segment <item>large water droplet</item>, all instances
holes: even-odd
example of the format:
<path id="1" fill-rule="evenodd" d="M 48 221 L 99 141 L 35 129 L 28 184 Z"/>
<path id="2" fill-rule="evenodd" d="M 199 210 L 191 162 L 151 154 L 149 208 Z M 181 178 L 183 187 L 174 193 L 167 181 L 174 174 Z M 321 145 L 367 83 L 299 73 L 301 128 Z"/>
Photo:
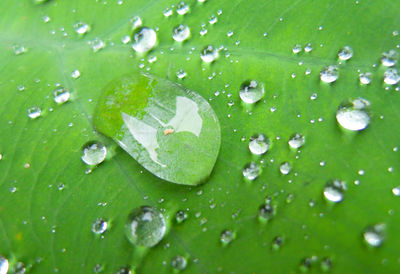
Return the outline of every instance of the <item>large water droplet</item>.
<path id="1" fill-rule="evenodd" d="M 384 52 L 381 57 L 381 61 L 382 65 L 389 67 L 391 67 L 395 65 L 397 61 L 398 57 L 398 53 L 394 50 L 390 50 L 389 52 Z"/>
<path id="2" fill-rule="evenodd" d="M 364 130 L 368 126 L 370 122 L 370 117 L 366 111 L 366 107 L 370 104 L 366 99 L 359 98 L 349 103 L 343 104 L 339 107 L 336 113 L 336 118 L 338 123 L 344 128 L 353 131 L 359 131 Z"/>
<path id="3" fill-rule="evenodd" d="M 163 215 L 158 209 L 148 206 L 142 206 L 132 211 L 128 218 L 128 221 L 125 227 L 126 234 L 129 240 L 132 244 L 141 246 L 150 247 L 154 246 L 162 240 L 164 236 L 166 231 L 166 227 L 165 220 Z"/>
<path id="4" fill-rule="evenodd" d="M 220 236 L 220 240 L 223 245 L 227 245 L 232 242 L 235 237 L 235 235 L 233 231 L 228 229 L 222 232 Z"/>
<path id="5" fill-rule="evenodd" d="M 270 142 L 268 138 L 264 135 L 263 134 L 259 134 L 252 137 L 251 138 L 249 144 L 249 149 L 252 154 L 259 155 L 263 154 L 267 152 L 270 146 Z"/>
<path id="6" fill-rule="evenodd" d="M 182 42 L 188 39 L 190 35 L 190 30 L 188 26 L 186 25 L 181 24 L 173 29 L 173 34 L 172 36 L 174 40 L 178 42 Z"/>
<path id="7" fill-rule="evenodd" d="M 239 94 L 242 101 L 248 104 L 253 104 L 259 101 L 264 97 L 264 93 L 265 93 L 263 84 L 258 82 L 255 80 L 247 80 L 241 84 Z"/>
<path id="8" fill-rule="evenodd" d="M 107 154 L 107 150 L 105 146 L 101 143 L 97 141 L 93 141 L 86 144 L 83 149 L 83 154 L 81 158 L 83 162 L 84 162 L 88 165 L 97 165 L 101 163 L 105 160 Z"/>
<path id="9" fill-rule="evenodd" d="M 7 259 L 1 256 L 0 257 L 0 274 L 7 274 L 9 267 L 9 263 Z"/>
<path id="10" fill-rule="evenodd" d="M 332 202 L 337 203 L 343 200 L 344 196 L 344 193 L 346 189 L 346 185 L 344 181 L 336 180 L 332 180 L 334 181 L 329 181 L 325 186 L 323 192 L 324 196 L 327 200 Z"/>
<path id="11" fill-rule="evenodd" d="M 389 85 L 393 85 L 397 84 L 400 80 L 400 76 L 398 70 L 394 68 L 390 68 L 384 72 L 384 82 Z"/>
<path id="12" fill-rule="evenodd" d="M 252 162 L 246 166 L 245 167 L 242 172 L 244 177 L 249 180 L 254 180 L 260 175 L 261 171 L 261 169 L 256 163 Z"/>
<path id="13" fill-rule="evenodd" d="M 339 75 L 339 72 L 337 66 L 330 65 L 322 69 L 320 73 L 320 80 L 326 83 L 330 83 L 334 82 L 338 79 Z"/>
<path id="14" fill-rule="evenodd" d="M 133 35 L 132 44 L 132 48 L 137 52 L 141 53 L 146 52 L 152 49 L 155 45 L 157 40 L 157 36 L 155 31 L 153 29 L 145 27 L 143 27 L 136 30 Z"/>
<path id="15" fill-rule="evenodd" d="M 363 234 L 364 239 L 369 246 L 376 247 L 381 246 L 383 242 L 385 239 L 385 235 L 386 225 L 382 223 L 379 223 L 366 229 Z"/>
<path id="16" fill-rule="evenodd" d="M 35 106 L 36 107 L 32 107 L 27 110 L 28 117 L 32 119 L 35 119 L 41 116 L 41 110 L 40 108 Z"/>
<path id="17" fill-rule="evenodd" d="M 292 135 L 288 142 L 289 146 L 294 149 L 297 149 L 303 146 L 305 142 L 305 137 L 299 133 L 295 133 L 297 134 Z"/>
<path id="18" fill-rule="evenodd" d="M 348 46 L 346 46 L 342 48 L 338 53 L 338 55 L 339 59 L 345 61 L 351 59 L 353 55 L 353 50 Z"/>
<path id="19" fill-rule="evenodd" d="M 187 261 L 185 257 L 178 255 L 179 256 L 175 256 L 171 261 L 171 266 L 174 268 L 178 270 L 183 270 L 185 269 L 187 265 Z"/>
<path id="20" fill-rule="evenodd" d="M 62 104 L 66 102 L 70 99 L 70 93 L 66 88 L 60 87 L 61 88 L 57 88 L 53 93 L 54 97 L 54 101 L 58 104 Z"/>
<path id="21" fill-rule="evenodd" d="M 108 222 L 101 218 L 97 218 L 92 225 L 92 232 L 96 234 L 102 234 L 107 230 L 108 226 Z"/>
<path id="22" fill-rule="evenodd" d="M 213 47 L 212 45 L 206 45 L 201 51 L 201 52 L 200 56 L 204 63 L 210 63 L 214 61 L 218 58 L 218 50 Z"/>

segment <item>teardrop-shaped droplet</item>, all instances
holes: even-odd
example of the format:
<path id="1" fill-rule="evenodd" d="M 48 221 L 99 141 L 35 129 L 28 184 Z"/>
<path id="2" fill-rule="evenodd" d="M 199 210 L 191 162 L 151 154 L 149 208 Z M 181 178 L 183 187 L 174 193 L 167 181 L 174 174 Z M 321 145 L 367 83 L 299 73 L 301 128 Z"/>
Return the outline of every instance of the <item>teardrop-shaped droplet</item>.
<path id="1" fill-rule="evenodd" d="M 166 226 L 165 219 L 162 213 L 157 209 L 153 207 L 147 206 L 142 206 L 132 211 L 128 218 L 128 221 L 125 227 L 125 230 L 127 237 L 132 244 L 141 246 L 150 247 L 154 246 L 162 240 L 165 234 L 166 230 Z"/>
<path id="2" fill-rule="evenodd" d="M 145 27 L 143 27 L 136 30 L 133 35 L 132 43 L 132 47 L 135 51 L 139 53 L 143 53 L 148 51 L 152 49 L 155 45 L 157 41 L 157 37 L 156 33 L 153 29 Z"/>
<path id="3" fill-rule="evenodd" d="M 221 139 L 220 127 L 217 117 L 208 102 L 196 93 L 170 81 L 148 75 L 127 75 L 113 81 L 105 87 L 99 101 L 94 117 L 94 122 L 96 129 L 105 135 L 112 138 L 127 152 L 145 168 L 160 178 L 177 184 L 196 185 L 208 178 L 214 166 L 219 150 Z"/>

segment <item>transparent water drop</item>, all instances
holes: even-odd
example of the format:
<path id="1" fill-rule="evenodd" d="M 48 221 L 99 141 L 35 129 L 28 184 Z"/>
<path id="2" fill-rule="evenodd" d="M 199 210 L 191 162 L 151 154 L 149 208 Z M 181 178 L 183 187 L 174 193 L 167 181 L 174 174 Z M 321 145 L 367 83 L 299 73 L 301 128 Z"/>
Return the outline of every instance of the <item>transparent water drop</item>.
<path id="1" fill-rule="evenodd" d="M 384 82 L 389 85 L 396 85 L 400 80 L 400 76 L 398 70 L 394 68 L 389 68 L 391 69 L 387 69 L 384 73 Z"/>
<path id="2" fill-rule="evenodd" d="M 269 203 L 265 203 L 259 207 L 258 215 L 260 220 L 263 221 L 268 221 L 272 219 L 275 215 L 276 214 L 276 210 L 274 206 Z"/>
<path id="3" fill-rule="evenodd" d="M 332 266 L 332 260 L 329 258 L 324 258 L 323 260 L 322 258 L 321 265 L 321 270 L 324 272 L 329 272 L 331 270 Z"/>
<path id="4" fill-rule="evenodd" d="M 106 44 L 99 38 L 94 38 L 94 39 L 89 42 L 89 43 L 91 46 L 94 53 L 95 53 L 103 49 L 104 47 L 105 49 Z"/>
<path id="5" fill-rule="evenodd" d="M 38 107 L 35 106 L 30 108 L 27 111 L 28 117 L 32 119 L 35 119 L 41 116 L 41 109 Z"/>
<path id="6" fill-rule="evenodd" d="M 351 59 L 353 55 L 353 49 L 348 46 L 346 46 L 342 48 L 338 53 L 338 55 L 339 59 L 345 61 Z"/>
<path id="7" fill-rule="evenodd" d="M 368 72 L 364 73 L 360 73 L 359 76 L 359 80 L 361 84 L 368 85 L 371 83 L 372 79 L 371 80 L 372 76 L 372 73 Z"/>
<path id="8" fill-rule="evenodd" d="M 58 104 L 62 104 L 67 102 L 68 101 L 69 101 L 71 93 L 70 95 L 70 93 L 66 88 L 60 87 L 53 92 L 54 98 L 54 102 Z"/>
<path id="9" fill-rule="evenodd" d="M 177 13 L 180 15 L 184 15 L 189 12 L 189 4 L 188 6 L 185 2 L 181 1 L 182 2 L 178 3 L 177 8 Z"/>
<path id="10" fill-rule="evenodd" d="M 24 263 L 22 262 L 18 262 L 14 265 L 12 273 L 19 274 L 24 274 L 26 271 L 26 267 Z"/>
<path id="11" fill-rule="evenodd" d="M 246 165 L 242 172 L 244 177 L 249 180 L 252 181 L 256 179 L 260 174 L 261 173 L 261 169 L 256 163 L 252 162 L 250 164 Z"/>
<path id="12" fill-rule="evenodd" d="M 152 49 L 155 45 L 157 40 L 157 36 L 155 31 L 153 29 L 145 27 L 143 27 L 138 29 L 134 32 L 133 37 L 132 47 L 136 52 L 141 53 L 147 52 Z"/>
<path id="13" fill-rule="evenodd" d="M 235 236 L 233 231 L 228 229 L 223 231 L 222 232 L 220 236 L 220 240 L 223 245 L 227 245 L 231 243 L 234 240 Z"/>
<path id="14" fill-rule="evenodd" d="M 130 266 L 122 266 L 124 267 L 119 268 L 117 272 L 115 273 L 118 274 L 131 274 L 135 272 L 132 272 L 132 270 Z"/>
<path id="15" fill-rule="evenodd" d="M 185 257 L 178 255 L 179 256 L 175 256 L 171 261 L 171 266 L 174 268 L 178 270 L 183 270 L 185 269 L 187 265 L 187 261 Z"/>
<path id="16" fill-rule="evenodd" d="M 79 70 L 75 70 L 71 72 L 71 77 L 74 79 L 78 79 L 80 76 L 81 75 Z"/>
<path id="17" fill-rule="evenodd" d="M 87 33 L 91 30 L 90 26 L 88 24 L 81 21 L 78 22 L 73 25 L 73 26 L 75 30 L 76 33 L 80 35 L 83 35 Z"/>
<path id="18" fill-rule="evenodd" d="M 344 181 L 337 180 L 328 181 L 324 188 L 323 193 L 324 197 L 329 201 L 336 203 L 340 202 L 342 201 L 344 197 L 344 193 L 346 189 L 346 185 Z"/>
<path id="19" fill-rule="evenodd" d="M 272 245 L 272 249 L 276 251 L 279 250 L 284 243 L 284 238 L 281 236 L 276 236 L 273 240 Z"/>
<path id="20" fill-rule="evenodd" d="M 320 80 L 326 83 L 330 83 L 334 82 L 338 79 L 339 75 L 339 71 L 337 67 L 337 66 L 330 65 L 322 69 L 320 73 Z"/>
<path id="21" fill-rule="evenodd" d="M 99 273 L 103 271 L 104 270 L 104 266 L 100 264 L 96 264 L 93 269 L 94 274 L 95 273 Z"/>
<path id="22" fill-rule="evenodd" d="M 131 37 L 128 35 L 126 35 L 122 37 L 121 40 L 123 44 L 127 44 L 131 41 Z"/>
<path id="23" fill-rule="evenodd" d="M 215 15 L 212 15 L 209 20 L 209 24 L 213 25 L 213 24 L 217 23 L 218 19 Z"/>
<path id="24" fill-rule="evenodd" d="M 141 26 L 142 26 L 142 19 L 138 16 L 136 16 L 131 19 L 132 25 L 132 29 L 135 29 Z"/>
<path id="25" fill-rule="evenodd" d="M 374 247 L 378 247 L 382 245 L 385 239 L 386 224 L 380 223 L 373 226 L 368 227 L 364 232 L 363 235 L 365 241 L 369 246 Z"/>
<path id="26" fill-rule="evenodd" d="M 163 11 L 163 15 L 166 17 L 170 17 L 173 13 L 172 9 L 168 8 L 167 8 Z"/>
<path id="27" fill-rule="evenodd" d="M 358 98 L 349 103 L 343 104 L 339 107 L 336 113 L 336 119 L 340 126 L 346 129 L 353 131 L 359 131 L 363 130 L 368 126 L 370 122 L 370 118 L 365 108 L 370 104 L 366 99 Z"/>
<path id="28" fill-rule="evenodd" d="M 267 152 L 270 146 L 270 142 L 268 138 L 265 135 L 261 134 L 254 135 L 256 136 L 251 137 L 249 144 L 249 149 L 251 153 L 257 155 L 261 155 Z"/>
<path id="29" fill-rule="evenodd" d="M 302 50 L 302 46 L 300 44 L 296 44 L 292 49 L 292 52 L 295 54 L 297 54 L 301 52 Z"/>
<path id="30" fill-rule="evenodd" d="M 18 44 L 13 44 L 11 47 L 15 55 L 20 55 L 25 53 L 26 51 L 27 53 L 27 49 L 23 46 Z"/>
<path id="31" fill-rule="evenodd" d="M 190 28 L 186 25 L 181 24 L 179 25 L 173 29 L 173 33 L 172 36 L 174 40 L 178 42 L 182 42 L 188 39 L 190 35 Z"/>
<path id="32" fill-rule="evenodd" d="M 8 260 L 4 257 L 3 258 L 0 254 L 0 274 L 7 274 L 9 268 L 9 264 Z"/>
<path id="33" fill-rule="evenodd" d="M 291 148 L 296 149 L 297 149 L 303 146 L 305 142 L 305 138 L 302 134 L 298 133 L 292 135 L 289 140 L 288 143 Z"/>
<path id="34" fill-rule="evenodd" d="M 183 69 L 179 69 L 176 74 L 178 78 L 178 79 L 182 79 L 186 77 L 187 75 L 187 74 Z"/>
<path id="35" fill-rule="evenodd" d="M 304 47 L 304 51 L 308 53 L 312 51 L 312 49 L 313 49 L 311 44 L 309 43 Z"/>
<path id="36" fill-rule="evenodd" d="M 181 223 L 183 222 L 188 218 L 188 214 L 184 211 L 182 210 L 180 210 L 176 213 L 175 218 L 175 219 L 177 223 Z"/>
<path id="37" fill-rule="evenodd" d="M 201 51 L 200 58 L 201 56 L 202 61 L 206 63 L 210 63 L 214 61 L 218 58 L 218 50 L 211 45 L 206 45 Z"/>
<path id="38" fill-rule="evenodd" d="M 381 57 L 381 62 L 383 66 L 391 67 L 395 65 L 397 62 L 398 58 L 398 54 L 395 50 L 391 50 L 388 52 L 384 52 Z"/>
<path id="39" fill-rule="evenodd" d="M 102 234 L 107 231 L 108 226 L 108 222 L 101 218 L 97 218 L 92 225 L 92 232 L 96 234 Z"/>
<path id="40" fill-rule="evenodd" d="M 147 206 L 143 206 L 133 210 L 131 214 L 129 215 L 127 225 L 126 223 L 125 229 L 127 237 L 132 244 L 141 246 L 150 247 L 154 246 L 162 240 L 165 234 L 166 230 L 166 225 L 164 217 L 162 213 L 157 209 L 153 207 Z"/>
<path id="41" fill-rule="evenodd" d="M 242 101 L 247 104 L 253 104 L 259 101 L 264 97 L 264 93 L 265 93 L 263 84 L 258 82 L 255 80 L 247 80 L 241 84 L 239 92 L 239 95 Z"/>
<path id="42" fill-rule="evenodd" d="M 280 169 L 281 174 L 286 175 L 290 173 L 292 167 L 291 166 L 289 162 L 285 162 L 281 164 Z"/>
<path id="43" fill-rule="evenodd" d="M 392 193 L 396 196 L 400 196 L 400 186 L 396 186 L 398 187 L 395 187 L 392 189 Z"/>
<path id="44" fill-rule="evenodd" d="M 107 154 L 107 150 L 105 146 L 100 142 L 96 141 L 91 141 L 86 144 L 83 149 L 83 154 L 81 158 L 83 162 L 84 162 L 88 165 L 97 165 L 101 163 L 105 160 Z"/>

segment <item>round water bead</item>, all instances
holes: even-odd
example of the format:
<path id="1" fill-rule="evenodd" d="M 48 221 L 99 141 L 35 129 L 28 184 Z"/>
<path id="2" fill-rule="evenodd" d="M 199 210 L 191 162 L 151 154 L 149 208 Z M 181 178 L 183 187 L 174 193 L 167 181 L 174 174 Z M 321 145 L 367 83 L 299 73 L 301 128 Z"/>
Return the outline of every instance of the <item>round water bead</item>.
<path id="1" fill-rule="evenodd" d="M 346 46 L 342 48 L 338 53 L 338 55 L 339 59 L 345 61 L 351 59 L 353 55 L 353 50 L 348 46 Z"/>
<path id="2" fill-rule="evenodd" d="M 250 164 L 246 165 L 242 172 L 244 177 L 249 180 L 254 180 L 260 175 L 261 171 L 261 169 L 256 163 L 252 162 Z"/>
<path id="3" fill-rule="evenodd" d="M 270 142 L 268 138 L 265 135 L 261 134 L 254 135 L 256 136 L 251 137 L 249 144 L 249 149 L 251 153 L 257 155 L 261 155 L 267 152 L 270 146 Z"/>
<path id="4" fill-rule="evenodd" d="M 38 107 L 32 107 L 27 110 L 28 117 L 32 119 L 35 119 L 41 116 L 41 109 Z"/>
<path id="5" fill-rule="evenodd" d="M 297 133 L 293 135 L 292 135 L 288 142 L 289 146 L 294 149 L 297 149 L 303 146 L 305 142 L 305 138 L 302 134 L 298 133 Z"/>
<path id="6" fill-rule="evenodd" d="M 320 80 L 326 83 L 330 83 L 334 82 L 338 79 L 339 75 L 339 71 L 337 67 L 337 66 L 330 65 L 322 69 L 320 73 Z"/>
<path id="7" fill-rule="evenodd" d="M 165 234 L 166 230 L 166 225 L 164 217 L 162 213 L 157 209 L 153 207 L 147 206 L 143 206 L 133 210 L 129 216 L 128 221 L 125 227 L 125 230 L 127 237 L 132 244 L 141 246 L 150 247 L 154 246 L 162 240 Z"/>
<path id="8" fill-rule="evenodd" d="M 88 165 L 97 165 L 101 163 L 105 160 L 107 154 L 107 150 L 105 146 L 101 143 L 97 141 L 91 141 L 86 144 L 83 149 L 83 154 L 81 158 L 83 162 L 84 162 Z"/>
<path id="9" fill-rule="evenodd" d="M 101 218 L 99 218 L 95 220 L 95 221 L 92 225 L 92 232 L 96 234 L 102 234 L 106 231 L 108 227 L 108 222 Z"/>
<path id="10" fill-rule="evenodd" d="M 70 99 L 70 93 L 66 88 L 60 87 L 61 88 L 57 88 L 53 93 L 54 97 L 54 102 L 58 104 L 62 104 L 66 102 Z"/>
<path id="11" fill-rule="evenodd" d="M 180 210 L 176 213 L 175 218 L 177 223 L 181 223 L 185 221 L 188 217 L 188 215 L 185 211 L 181 210 Z"/>
<path id="12" fill-rule="evenodd" d="M 363 130 L 368 126 L 370 122 L 370 118 L 366 110 L 370 103 L 366 99 L 358 98 L 348 103 L 342 104 L 338 109 L 336 113 L 336 118 L 338 123 L 344 128 L 348 130 L 355 131 L 359 131 Z"/>
<path id="13" fill-rule="evenodd" d="M 210 63 L 214 61 L 218 58 L 218 50 L 211 45 L 206 45 L 201 51 L 200 58 L 201 56 L 202 61 L 206 63 Z"/>
<path id="14" fill-rule="evenodd" d="M 395 65 L 397 62 L 398 57 L 398 53 L 394 50 L 390 50 L 389 52 L 384 52 L 381 57 L 381 62 L 383 66 L 391 67 Z"/>
<path id="15" fill-rule="evenodd" d="M 264 88 L 263 84 L 258 82 L 255 80 L 248 80 L 244 82 L 243 82 L 240 88 L 239 94 L 242 101 L 248 104 L 253 104 L 261 100 L 264 96 Z"/>
<path id="16" fill-rule="evenodd" d="M 394 68 L 390 68 L 384 72 L 384 82 L 389 85 L 396 85 L 400 80 L 400 76 L 398 70 Z"/>
<path id="17" fill-rule="evenodd" d="M 269 203 L 266 203 L 262 205 L 259 207 L 258 215 L 259 217 L 262 221 L 268 221 L 274 217 L 276 213 L 275 207 Z"/>
<path id="18" fill-rule="evenodd" d="M 281 164 L 280 169 L 281 174 L 286 175 L 290 173 L 292 167 L 291 166 L 289 162 L 285 162 Z"/>
<path id="19" fill-rule="evenodd" d="M 180 24 L 180 25 L 174 28 L 172 36 L 174 40 L 178 42 L 182 42 L 188 39 L 190 35 L 190 30 L 188 26 L 186 25 Z"/>
<path id="20" fill-rule="evenodd" d="M 382 223 L 379 223 L 366 229 L 363 234 L 364 239 L 367 244 L 372 247 L 377 247 L 381 246 L 385 239 L 385 235 L 386 225 Z"/>
<path id="21" fill-rule="evenodd" d="M 346 185 L 344 181 L 343 181 L 338 180 L 328 181 L 324 188 L 323 193 L 324 197 L 329 201 L 336 203 L 342 201 L 344 197 L 344 193 L 346 189 Z"/>
<path id="22" fill-rule="evenodd" d="M 364 72 L 366 73 L 360 73 L 359 75 L 359 79 L 360 83 L 365 85 L 369 85 L 371 82 L 372 73 L 368 72 Z"/>
<path id="23" fill-rule="evenodd" d="M 155 45 L 157 40 L 157 36 L 155 31 L 153 29 L 145 27 L 142 27 L 138 29 L 133 33 L 132 46 L 132 47 L 136 52 L 141 53 L 146 52 L 152 49 Z"/>
<path id="24" fill-rule="evenodd" d="M 235 236 L 232 230 L 227 229 L 222 232 L 220 236 L 220 240 L 223 245 L 228 245 L 235 237 Z"/>
<path id="25" fill-rule="evenodd" d="M 176 256 L 172 259 L 171 264 L 172 267 L 178 270 L 184 270 L 186 268 L 187 264 L 187 260 L 183 256 L 177 255 L 179 256 Z"/>

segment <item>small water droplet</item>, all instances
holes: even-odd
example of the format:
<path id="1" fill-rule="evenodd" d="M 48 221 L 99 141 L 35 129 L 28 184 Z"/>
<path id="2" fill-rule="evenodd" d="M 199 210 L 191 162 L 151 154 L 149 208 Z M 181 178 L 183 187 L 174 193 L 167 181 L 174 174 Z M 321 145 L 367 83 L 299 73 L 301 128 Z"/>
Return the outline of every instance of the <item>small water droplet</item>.
<path id="1" fill-rule="evenodd" d="M 302 50 L 302 46 L 300 44 L 296 44 L 292 49 L 292 52 L 295 54 L 297 54 L 301 52 Z"/>
<path id="2" fill-rule="evenodd" d="M 180 15 L 184 15 L 189 12 L 189 7 L 185 2 L 181 1 L 182 2 L 178 3 L 177 8 L 177 13 Z"/>
<path id="3" fill-rule="evenodd" d="M 363 234 L 364 239 L 369 246 L 374 247 L 378 247 L 382 245 L 384 240 L 385 240 L 385 235 L 386 225 L 382 223 L 380 223 L 373 226 L 371 226 L 366 229 Z"/>
<path id="4" fill-rule="evenodd" d="M 83 35 L 89 32 L 91 28 L 90 27 L 88 24 L 81 21 L 80 21 L 76 23 L 75 23 L 73 27 L 74 27 L 76 33 L 80 35 Z"/>
<path id="5" fill-rule="evenodd" d="M 359 76 L 359 80 L 361 84 L 368 85 L 370 84 L 372 79 L 371 80 L 372 74 L 373 73 L 367 72 L 363 73 L 360 73 Z"/>
<path id="6" fill-rule="evenodd" d="M 332 260 L 329 258 L 324 258 L 321 262 L 321 270 L 324 272 L 329 272 L 331 270 L 332 266 Z"/>
<path id="7" fill-rule="evenodd" d="M 334 82 L 338 79 L 339 75 L 339 72 L 337 66 L 330 65 L 322 69 L 320 73 L 320 80 L 326 83 L 330 83 Z"/>
<path id="8" fill-rule="evenodd" d="M 130 266 L 124 266 L 120 268 L 119 268 L 117 272 L 115 273 L 118 274 L 131 274 L 133 273 Z"/>
<path id="9" fill-rule="evenodd" d="M 284 238 L 282 236 L 278 236 L 274 238 L 272 244 L 272 249 L 276 251 L 279 250 L 284 243 Z"/>
<path id="10" fill-rule="evenodd" d="M 72 70 L 71 77 L 74 79 L 78 79 L 80 76 L 81 75 L 79 70 L 74 70 L 73 72 Z"/>
<path id="11" fill-rule="evenodd" d="M 397 84 L 400 80 L 400 76 L 397 69 L 393 68 L 390 68 L 384 72 L 384 82 L 389 85 L 393 85 Z"/>
<path id="12" fill-rule="evenodd" d="M 395 196 L 399 196 L 400 198 L 400 186 L 396 186 L 398 187 L 394 187 L 392 190 L 392 192 Z"/>
<path id="13" fill-rule="evenodd" d="M 137 245 L 148 247 L 154 246 L 163 239 L 166 231 L 166 227 L 165 220 L 163 215 L 158 209 L 148 206 L 143 206 L 133 210 L 129 216 L 128 221 L 125 227 L 126 234 L 129 240 L 132 244 Z"/>
<path id="14" fill-rule="evenodd" d="M 30 108 L 27 111 L 28 117 L 32 119 L 35 119 L 41 116 L 41 109 L 38 107 L 35 106 Z"/>
<path id="15" fill-rule="evenodd" d="M 56 102 L 58 104 L 62 104 L 66 102 L 70 99 L 70 93 L 66 88 L 60 87 L 53 92 L 54 98 L 54 102 Z"/>
<path id="16" fill-rule="evenodd" d="M 145 27 L 144 27 L 137 29 L 133 34 L 133 38 L 132 47 L 136 52 L 141 53 L 147 52 L 152 49 L 155 45 L 157 40 L 157 36 L 155 31 L 153 29 Z"/>
<path id="17" fill-rule="evenodd" d="M 268 202 L 259 207 L 258 215 L 260 220 L 264 222 L 268 222 L 270 220 L 274 217 L 276 213 L 276 211 L 275 207 Z"/>
<path id="18" fill-rule="evenodd" d="M 4 257 L 3 258 L 0 254 L 0 274 L 7 274 L 9 268 L 9 264 L 8 260 Z"/>
<path id="19" fill-rule="evenodd" d="M 353 55 L 353 49 L 348 46 L 346 46 L 342 48 L 338 53 L 338 55 L 339 59 L 345 61 L 351 59 Z"/>
<path id="20" fill-rule="evenodd" d="M 176 74 L 178 78 L 178 79 L 182 79 L 186 77 L 187 75 L 187 74 L 183 69 L 179 69 Z"/>
<path id="21" fill-rule="evenodd" d="M 180 210 L 176 213 L 175 218 L 177 223 L 181 223 L 185 221 L 188 217 L 188 215 L 185 211 L 181 210 Z"/>
<path id="22" fill-rule="evenodd" d="M 187 260 L 183 256 L 177 255 L 179 256 L 176 256 L 172 259 L 171 264 L 172 267 L 178 270 L 184 270 L 186 268 L 187 264 Z"/>
<path id="23" fill-rule="evenodd" d="M 267 152 L 270 146 L 270 142 L 268 138 L 265 135 L 261 134 L 254 135 L 256 136 L 251 137 L 249 144 L 249 149 L 251 153 L 257 155 L 261 155 Z"/>
<path id="24" fill-rule="evenodd" d="M 99 273 L 103 271 L 104 270 L 104 266 L 100 264 L 96 264 L 93 269 L 94 274 L 95 273 Z"/>
<path id="25" fill-rule="evenodd" d="M 94 53 L 95 53 L 101 50 L 106 46 L 104 42 L 100 39 L 98 38 L 94 38 L 94 39 L 89 42 L 89 43 L 91 46 Z"/>
<path id="26" fill-rule="evenodd" d="M 142 24 L 142 19 L 138 16 L 136 16 L 131 19 L 132 25 L 132 29 L 135 29 L 141 26 Z"/>
<path id="27" fill-rule="evenodd" d="M 299 133 L 295 133 L 297 134 L 292 135 L 288 142 L 289 146 L 294 149 L 297 149 L 303 146 L 305 142 L 305 137 Z"/>
<path id="28" fill-rule="evenodd" d="M 218 55 L 218 50 L 216 49 L 211 45 L 207 45 L 201 50 L 201 54 L 200 55 L 202 60 L 206 63 L 210 63 L 216 60 L 219 54 Z"/>
<path id="29" fill-rule="evenodd" d="M 107 230 L 108 226 L 108 222 L 101 218 L 97 218 L 92 225 L 92 232 L 96 234 L 102 234 Z"/>
<path id="30" fill-rule="evenodd" d="M 209 20 L 209 24 L 213 25 L 213 24 L 217 23 L 218 19 L 215 15 L 212 15 Z"/>
<path id="31" fill-rule="evenodd" d="M 163 11 L 163 15 L 166 17 L 170 17 L 173 13 L 173 10 L 169 8 L 167 8 Z"/>
<path id="32" fill-rule="evenodd" d="M 190 30 L 188 26 L 186 25 L 180 24 L 180 25 L 174 28 L 172 36 L 174 40 L 178 42 L 182 42 L 188 39 L 190 35 Z"/>
<path id="33" fill-rule="evenodd" d="M 18 44 L 13 44 L 15 45 L 11 45 L 13 46 L 11 47 L 15 55 L 20 55 L 25 53 L 26 51 L 27 53 L 27 49 L 23 46 Z"/>
<path id="34" fill-rule="evenodd" d="M 304 48 L 304 51 L 308 53 L 312 51 L 312 46 L 309 42 Z"/>
<path id="35" fill-rule="evenodd" d="M 106 157 L 107 153 L 107 150 L 105 146 L 101 143 L 97 141 L 91 141 L 86 144 L 83 149 L 83 154 L 81 158 L 83 162 L 84 162 L 88 165 L 97 165 L 103 162 Z"/>
<path id="36" fill-rule="evenodd" d="M 258 82 L 255 80 L 247 80 L 241 84 L 239 93 L 241 100 L 245 103 L 249 104 L 253 104 L 259 101 L 264 97 L 264 93 L 265 93 L 263 84 Z"/>
<path id="37" fill-rule="evenodd" d="M 370 104 L 366 99 L 358 98 L 348 103 L 342 104 L 338 109 L 336 113 L 336 118 L 338 123 L 344 128 L 353 131 L 359 131 L 364 130 L 368 126 L 370 122 L 370 117 L 366 111 L 366 107 Z"/>
<path id="38" fill-rule="evenodd" d="M 346 185 L 344 181 L 337 180 L 328 181 L 324 188 L 323 192 L 324 196 L 327 200 L 332 202 L 337 203 L 342 201 L 344 197 L 344 193 L 346 189 Z"/>
<path id="39" fill-rule="evenodd" d="M 290 173 L 292 167 L 291 166 L 289 162 L 285 162 L 281 164 L 280 169 L 281 174 L 286 175 Z"/>
<path id="40" fill-rule="evenodd" d="M 244 177 L 249 180 L 252 181 L 256 179 L 260 174 L 261 173 L 261 169 L 256 163 L 252 162 L 250 164 L 246 165 L 242 172 Z"/>
<path id="41" fill-rule="evenodd" d="M 131 40 L 131 39 L 129 35 L 126 35 L 122 37 L 121 40 L 123 44 L 128 44 Z"/>
<path id="42" fill-rule="evenodd" d="M 14 265 L 12 273 L 19 274 L 24 274 L 26 272 L 26 268 L 25 264 L 21 262 L 18 262 Z"/>
<path id="43" fill-rule="evenodd" d="M 381 57 L 381 62 L 383 66 L 391 67 L 395 65 L 397 62 L 398 57 L 398 53 L 394 50 L 390 50 L 389 52 L 384 52 Z"/>
<path id="44" fill-rule="evenodd" d="M 222 232 L 220 236 L 220 240 L 223 245 L 227 245 L 231 243 L 234 240 L 235 236 L 235 235 L 232 230 L 228 229 L 223 231 Z"/>

